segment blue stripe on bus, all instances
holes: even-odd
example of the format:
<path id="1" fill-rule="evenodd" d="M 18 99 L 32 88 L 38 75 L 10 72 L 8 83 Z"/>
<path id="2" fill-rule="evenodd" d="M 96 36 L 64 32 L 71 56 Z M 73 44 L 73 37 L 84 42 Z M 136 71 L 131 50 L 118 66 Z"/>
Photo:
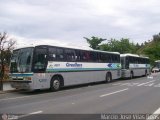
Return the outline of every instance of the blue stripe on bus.
<path id="1" fill-rule="evenodd" d="M 48 72 L 54 72 L 54 71 L 99 71 L 99 70 L 118 70 L 118 69 L 115 68 L 71 68 L 71 69 L 69 69 L 67 68 L 66 70 L 65 68 L 59 68 L 59 69 L 47 69 L 46 71 Z M 119 70 L 120 70 L 120 69 Z"/>
<path id="2" fill-rule="evenodd" d="M 33 76 L 33 73 L 11 73 L 10 76 L 23 77 Z"/>

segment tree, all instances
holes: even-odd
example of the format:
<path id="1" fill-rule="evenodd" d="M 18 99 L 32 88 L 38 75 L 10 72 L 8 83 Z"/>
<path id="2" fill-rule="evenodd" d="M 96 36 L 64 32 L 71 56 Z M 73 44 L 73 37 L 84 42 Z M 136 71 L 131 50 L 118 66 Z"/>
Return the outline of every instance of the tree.
<path id="1" fill-rule="evenodd" d="M 153 35 L 153 41 L 157 42 L 160 41 L 160 32 L 159 34 Z"/>
<path id="2" fill-rule="evenodd" d="M 131 41 L 127 38 L 122 38 L 120 41 L 120 47 L 119 45 L 120 51 L 121 54 L 126 53 L 131 53 L 135 54 L 136 52 L 136 46 L 133 42 L 129 42 Z"/>
<path id="3" fill-rule="evenodd" d="M 4 78 L 5 68 L 5 66 L 9 64 L 10 56 L 11 56 L 11 52 L 13 49 L 16 42 L 12 39 L 11 40 L 6 32 L 2 32 L 4 33 L 0 33 L 0 64 L 1 62 L 0 67 L 0 90 L 3 90 L 3 82 L 2 82 Z"/>
<path id="4" fill-rule="evenodd" d="M 159 60 L 160 58 L 160 51 L 159 53 L 160 49 L 160 34 L 156 35 L 153 36 L 153 41 L 151 45 L 150 46 L 146 46 L 143 51 L 143 52 L 149 56 L 151 60 L 152 65 L 153 64 L 155 60 Z"/>
<path id="5" fill-rule="evenodd" d="M 136 45 L 136 51 L 142 47 L 140 46 L 138 42 Z"/>
<path id="6" fill-rule="evenodd" d="M 153 66 L 155 60 L 159 60 L 160 58 L 160 51 L 159 53 L 160 49 L 160 33 L 158 34 L 153 35 L 153 39 L 152 40 L 148 40 L 148 44 L 144 44 L 147 42 L 142 43 L 140 49 L 138 49 L 137 53 L 145 55 L 149 57 L 150 58 L 150 62 Z"/>
<path id="7" fill-rule="evenodd" d="M 116 51 L 122 53 L 120 54 L 127 53 L 135 53 L 136 51 L 136 45 L 135 44 L 130 42 L 128 38 L 123 38 L 119 40 L 114 39 L 108 40 L 108 43 L 102 44 L 100 45 L 100 49 L 106 51 Z"/>
<path id="8" fill-rule="evenodd" d="M 86 38 L 88 45 L 89 43 L 89 47 L 93 48 L 91 49 L 96 49 L 96 50 L 100 49 L 100 44 L 107 39 L 104 39 L 92 36 L 91 39 L 84 37 L 85 40 Z"/>

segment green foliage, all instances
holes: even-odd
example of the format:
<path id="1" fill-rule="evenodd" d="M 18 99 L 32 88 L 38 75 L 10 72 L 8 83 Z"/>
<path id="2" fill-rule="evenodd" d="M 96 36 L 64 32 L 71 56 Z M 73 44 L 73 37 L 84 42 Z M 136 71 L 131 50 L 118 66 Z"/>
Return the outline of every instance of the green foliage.
<path id="1" fill-rule="evenodd" d="M 149 58 L 150 56 L 151 64 L 154 64 L 155 59 L 156 60 L 160 60 L 160 34 L 155 35 L 153 36 L 153 40 L 151 41 L 147 44 L 140 48 L 138 52 L 140 53 L 138 54 L 146 54 Z"/>
<path id="2" fill-rule="evenodd" d="M 100 38 L 96 37 L 91 37 L 91 39 L 85 38 L 87 41 L 90 47 L 94 49 L 106 51 L 117 51 L 121 53 L 121 54 L 124 53 L 134 53 L 136 52 L 136 48 L 137 48 L 135 44 L 130 42 L 129 39 L 125 38 L 125 39 L 123 38 L 119 40 L 113 39 L 107 40 L 107 43 L 103 43 L 102 45 L 102 43 L 105 39 Z"/>
<path id="3" fill-rule="evenodd" d="M 126 39 L 123 38 L 119 40 L 113 39 L 109 40 L 107 44 L 103 45 L 105 44 L 100 45 L 103 47 L 99 47 L 102 49 L 100 50 L 111 51 L 117 51 L 121 53 L 121 54 L 126 53 L 135 53 L 136 52 L 136 48 L 135 44 L 130 42 L 129 39 L 126 38 Z M 105 47 L 106 46 L 108 47 Z"/>
<path id="4" fill-rule="evenodd" d="M 92 36 L 91 39 L 84 37 L 88 43 L 89 44 L 89 48 L 90 46 L 93 50 L 94 49 L 98 50 L 99 48 L 99 44 L 100 44 L 105 40 L 107 39 L 104 39 Z"/>
<path id="5" fill-rule="evenodd" d="M 153 35 L 153 40 L 146 41 L 140 45 L 139 43 L 135 44 L 128 39 L 129 38 L 125 38 L 119 39 L 121 40 L 113 39 L 107 40 L 107 42 L 102 44 L 102 43 L 105 39 L 100 38 L 96 37 L 91 37 L 91 39 L 85 38 L 89 44 L 91 48 L 96 49 L 97 49 L 105 51 L 116 51 L 122 54 L 125 53 L 130 53 L 142 55 L 147 56 L 148 56 L 148 58 L 149 56 L 152 66 L 155 60 L 160 60 L 160 32 L 159 34 Z"/>
<path id="6" fill-rule="evenodd" d="M 160 40 L 160 32 L 159 34 L 153 35 L 153 40 L 154 42 L 158 42 L 159 44 Z"/>

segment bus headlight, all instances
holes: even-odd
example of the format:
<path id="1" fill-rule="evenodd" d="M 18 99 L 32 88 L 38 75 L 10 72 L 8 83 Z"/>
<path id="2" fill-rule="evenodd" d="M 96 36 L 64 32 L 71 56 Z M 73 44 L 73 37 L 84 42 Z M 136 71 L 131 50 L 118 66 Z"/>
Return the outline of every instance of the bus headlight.
<path id="1" fill-rule="evenodd" d="M 25 80 L 31 80 L 31 77 L 25 77 L 24 81 Z"/>

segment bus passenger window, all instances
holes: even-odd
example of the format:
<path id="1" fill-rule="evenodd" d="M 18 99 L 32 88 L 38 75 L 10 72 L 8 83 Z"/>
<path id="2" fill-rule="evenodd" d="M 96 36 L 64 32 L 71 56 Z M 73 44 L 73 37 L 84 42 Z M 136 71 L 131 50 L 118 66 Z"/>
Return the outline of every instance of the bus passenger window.
<path id="1" fill-rule="evenodd" d="M 55 61 L 56 59 L 56 48 L 52 47 L 50 48 L 49 49 L 49 61 Z"/>
<path id="2" fill-rule="evenodd" d="M 69 49 L 65 49 L 65 53 L 67 61 L 75 61 L 76 60 L 75 55 L 75 50 Z"/>
<path id="3" fill-rule="evenodd" d="M 62 48 L 57 48 L 56 55 L 57 60 L 59 61 L 63 61 L 64 59 L 64 53 Z"/>

